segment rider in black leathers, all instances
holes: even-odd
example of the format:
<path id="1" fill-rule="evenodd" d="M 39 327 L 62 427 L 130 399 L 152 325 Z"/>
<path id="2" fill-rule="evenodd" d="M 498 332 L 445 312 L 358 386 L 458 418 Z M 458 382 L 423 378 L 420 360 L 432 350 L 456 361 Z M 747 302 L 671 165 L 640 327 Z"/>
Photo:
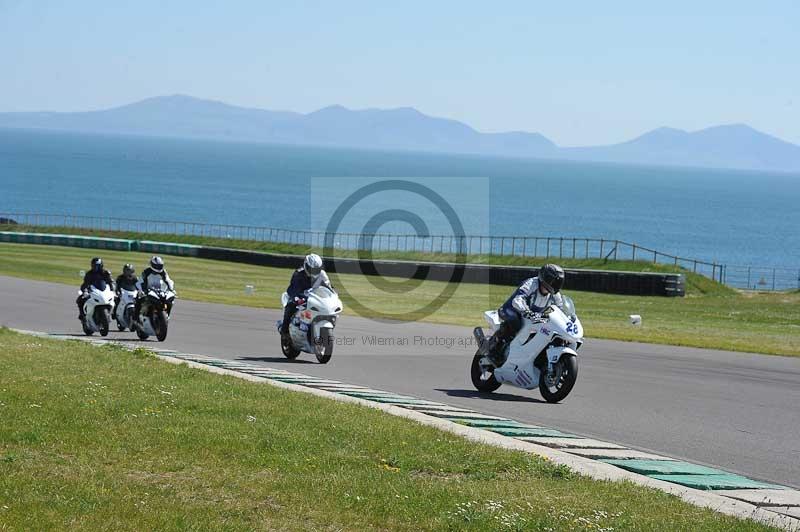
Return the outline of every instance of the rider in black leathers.
<path id="1" fill-rule="evenodd" d="M 132 291 L 136 291 L 138 279 L 135 274 L 135 267 L 131 264 L 125 264 L 123 268 L 122 274 L 117 277 L 115 282 L 116 286 L 115 290 L 116 294 L 115 305 L 112 314 L 116 316 L 117 307 L 120 300 L 121 290 Z"/>
<path id="2" fill-rule="evenodd" d="M 91 260 L 90 266 L 90 270 L 85 273 L 83 281 L 80 287 L 81 293 L 76 300 L 79 311 L 79 315 L 78 319 L 82 321 L 85 317 L 83 308 L 84 304 L 89 297 L 86 292 L 90 287 L 100 282 L 103 282 L 114 290 L 114 284 L 110 272 L 103 267 L 103 262 L 101 258 L 96 257 Z"/>

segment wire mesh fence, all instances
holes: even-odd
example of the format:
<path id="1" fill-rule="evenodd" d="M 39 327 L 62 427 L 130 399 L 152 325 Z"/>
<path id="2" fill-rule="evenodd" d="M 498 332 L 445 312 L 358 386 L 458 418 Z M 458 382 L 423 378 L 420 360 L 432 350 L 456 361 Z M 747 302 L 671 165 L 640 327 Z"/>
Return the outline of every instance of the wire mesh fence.
<path id="1" fill-rule="evenodd" d="M 737 288 L 774 291 L 779 290 L 800 289 L 800 269 L 768 267 L 733 266 L 670 254 L 632 243 L 615 239 L 575 237 L 493 235 L 432 235 L 376 233 L 372 234 L 339 232 L 334 234 L 322 232 L 258 226 L 169 221 L 59 214 L 29 213 L 0 213 L 0 224 L 15 223 L 28 226 L 76 228 L 111 231 L 192 236 L 280 243 L 320 248 L 327 244 L 339 249 L 393 252 L 417 252 L 437 254 L 453 254 L 586 259 L 641 261 L 678 266 Z"/>

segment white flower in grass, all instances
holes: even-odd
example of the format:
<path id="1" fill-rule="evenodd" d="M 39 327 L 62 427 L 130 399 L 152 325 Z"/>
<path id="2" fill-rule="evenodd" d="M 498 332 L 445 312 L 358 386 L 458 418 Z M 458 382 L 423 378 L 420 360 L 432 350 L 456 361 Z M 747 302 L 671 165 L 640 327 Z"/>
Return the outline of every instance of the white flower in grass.
<path id="1" fill-rule="evenodd" d="M 247 421 L 250 422 L 254 422 L 258 419 L 254 416 L 250 415 L 247 416 Z"/>

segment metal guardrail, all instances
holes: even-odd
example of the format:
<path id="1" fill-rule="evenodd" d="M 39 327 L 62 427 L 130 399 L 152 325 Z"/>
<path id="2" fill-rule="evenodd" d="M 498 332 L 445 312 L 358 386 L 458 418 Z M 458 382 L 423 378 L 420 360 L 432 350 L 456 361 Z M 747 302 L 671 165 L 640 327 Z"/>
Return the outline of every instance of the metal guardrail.
<path id="1" fill-rule="evenodd" d="M 547 258 L 564 258 L 644 261 L 679 266 L 733 287 L 760 290 L 777 290 L 800 289 L 800 269 L 741 266 L 733 266 L 670 254 L 617 239 L 543 236 L 432 235 L 376 233 L 372 234 L 340 232 L 333 235 L 322 232 L 258 226 L 172 221 L 41 213 L 0 213 L 0 225 L 4 220 L 13 220 L 21 225 L 76 228 L 154 234 L 170 234 L 293 244 L 320 248 L 327 242 L 340 249 L 407 252 L 450 253 Z"/>

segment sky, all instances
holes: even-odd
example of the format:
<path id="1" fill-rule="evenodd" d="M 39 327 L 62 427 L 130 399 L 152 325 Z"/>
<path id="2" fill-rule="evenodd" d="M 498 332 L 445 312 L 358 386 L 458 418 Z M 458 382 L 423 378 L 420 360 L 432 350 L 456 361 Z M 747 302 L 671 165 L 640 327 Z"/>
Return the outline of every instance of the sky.
<path id="1" fill-rule="evenodd" d="M 668 126 L 692 131 L 719 124 L 742 123 L 800 145 L 800 1 L 699 1 L 520 2 L 415 1 L 389 2 L 333 0 L 327 2 L 243 1 L 217 2 L 139 0 L 134 2 L 0 0 L 0 111 L 75 111 L 107 108 L 154 96 L 179 93 L 251 107 L 308 112 L 336 103 L 355 109 L 412 106 L 427 114 L 460 120 L 482 131 L 538 131 L 563 146 L 606 144 L 627 140 L 655 127 Z"/>

